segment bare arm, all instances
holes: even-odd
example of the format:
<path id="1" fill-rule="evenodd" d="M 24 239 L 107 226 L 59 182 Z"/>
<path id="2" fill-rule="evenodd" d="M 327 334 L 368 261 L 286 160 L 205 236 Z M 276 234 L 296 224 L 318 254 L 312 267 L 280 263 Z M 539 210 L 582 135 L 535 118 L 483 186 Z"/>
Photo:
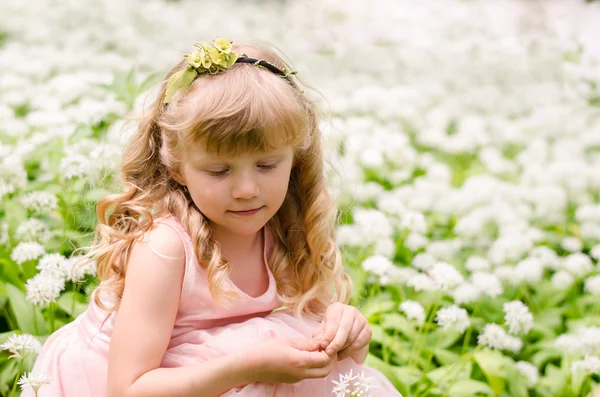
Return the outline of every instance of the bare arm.
<path id="1" fill-rule="evenodd" d="M 249 363 L 241 357 L 242 352 L 192 366 L 176 368 L 159 368 L 161 362 L 170 340 L 178 308 L 185 267 L 183 242 L 177 232 L 163 224 L 158 224 L 147 234 L 152 250 L 147 242 L 136 242 L 132 249 L 127 268 L 125 288 L 111 337 L 108 370 L 108 397 L 211 396 L 219 396 L 234 387 L 251 383 Z"/>

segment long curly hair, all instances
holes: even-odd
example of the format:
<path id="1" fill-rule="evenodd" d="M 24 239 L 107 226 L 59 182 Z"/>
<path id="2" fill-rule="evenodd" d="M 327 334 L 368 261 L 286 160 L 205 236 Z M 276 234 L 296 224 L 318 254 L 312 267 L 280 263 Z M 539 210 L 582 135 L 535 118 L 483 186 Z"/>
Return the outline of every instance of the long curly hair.
<path id="1" fill-rule="evenodd" d="M 124 192 L 103 197 L 96 206 L 98 221 L 92 245 L 86 249 L 86 256 L 95 259 L 100 283 L 93 296 L 95 303 L 107 311 L 117 311 L 124 289 L 128 257 L 134 242 L 152 227 L 155 217 L 170 215 L 179 220 L 191 238 L 199 264 L 206 272 L 211 296 L 219 302 L 227 305 L 241 297 L 235 292 L 222 287 L 230 272 L 230 263 L 223 257 L 219 244 L 214 240 L 208 220 L 196 207 L 187 191 L 171 175 L 179 170 L 181 149 L 188 143 L 203 139 L 216 149 L 234 152 L 269 150 L 282 144 L 294 147 L 294 161 L 286 197 L 281 207 L 266 225 L 273 231 L 274 245 L 268 264 L 277 282 L 277 292 L 282 303 L 298 318 L 303 313 L 320 321 L 328 305 L 335 302 L 348 303 L 352 287 L 351 279 L 344 270 L 335 238 L 337 207 L 326 189 L 323 165 L 322 134 L 319 129 L 317 107 L 301 91 L 297 80 L 287 80 L 268 71 L 250 64 L 236 64 L 220 73 L 199 75 L 188 89 L 175 95 L 168 105 L 163 104 L 167 81 L 172 74 L 186 67 L 187 63 L 184 59 L 160 82 L 158 95 L 147 111 L 141 115 L 138 129 L 125 150 L 120 172 Z M 280 68 L 293 69 L 271 49 L 257 44 L 233 43 L 233 51 L 267 61 Z M 101 300 L 99 292 L 109 292 L 114 304 L 110 307 Z"/>

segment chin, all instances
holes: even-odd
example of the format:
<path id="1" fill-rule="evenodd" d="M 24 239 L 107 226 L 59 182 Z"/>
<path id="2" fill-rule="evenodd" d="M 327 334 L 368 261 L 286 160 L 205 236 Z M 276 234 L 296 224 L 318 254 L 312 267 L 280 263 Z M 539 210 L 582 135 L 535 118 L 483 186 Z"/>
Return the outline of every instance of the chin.
<path id="1" fill-rule="evenodd" d="M 260 231 L 264 225 L 263 223 L 259 223 L 261 224 L 247 225 L 244 226 L 236 225 L 227 228 L 230 232 L 238 235 L 249 236 L 253 235 Z"/>

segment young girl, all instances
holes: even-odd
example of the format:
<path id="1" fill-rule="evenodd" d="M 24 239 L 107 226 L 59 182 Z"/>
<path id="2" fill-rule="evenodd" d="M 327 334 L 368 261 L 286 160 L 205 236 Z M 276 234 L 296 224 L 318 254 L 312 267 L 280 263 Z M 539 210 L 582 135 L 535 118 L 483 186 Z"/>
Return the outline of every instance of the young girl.
<path id="1" fill-rule="evenodd" d="M 161 396 L 331 396 L 341 374 L 361 374 L 374 380 L 370 396 L 401 396 L 379 371 L 363 366 L 372 334 L 365 317 L 348 304 L 351 286 L 334 240 L 336 208 L 327 193 L 324 179 L 321 139 L 315 106 L 304 96 L 289 68 L 274 52 L 259 46 L 216 39 L 214 45 L 200 44 L 169 72 L 149 113 L 144 116 L 124 155 L 121 173 L 126 192 L 105 197 L 96 206 L 99 219 L 96 236 L 88 255 L 96 260 L 100 284 L 93 294 L 87 311 L 49 337 L 32 371 L 52 375 L 53 385 L 40 388 L 38 396 L 156 397 Z"/>

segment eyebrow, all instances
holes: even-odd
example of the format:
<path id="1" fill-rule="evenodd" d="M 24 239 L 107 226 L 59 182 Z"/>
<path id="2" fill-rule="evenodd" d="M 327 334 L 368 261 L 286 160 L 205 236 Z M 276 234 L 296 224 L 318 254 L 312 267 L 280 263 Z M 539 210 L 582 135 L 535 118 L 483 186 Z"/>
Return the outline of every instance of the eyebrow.
<path id="1" fill-rule="evenodd" d="M 210 163 L 228 163 L 233 161 L 230 161 L 236 157 L 230 157 L 224 158 L 208 156 L 198 156 L 193 158 L 193 162 Z M 279 153 L 273 154 L 265 154 L 257 157 L 257 161 L 280 161 L 284 159 L 286 155 Z"/>

